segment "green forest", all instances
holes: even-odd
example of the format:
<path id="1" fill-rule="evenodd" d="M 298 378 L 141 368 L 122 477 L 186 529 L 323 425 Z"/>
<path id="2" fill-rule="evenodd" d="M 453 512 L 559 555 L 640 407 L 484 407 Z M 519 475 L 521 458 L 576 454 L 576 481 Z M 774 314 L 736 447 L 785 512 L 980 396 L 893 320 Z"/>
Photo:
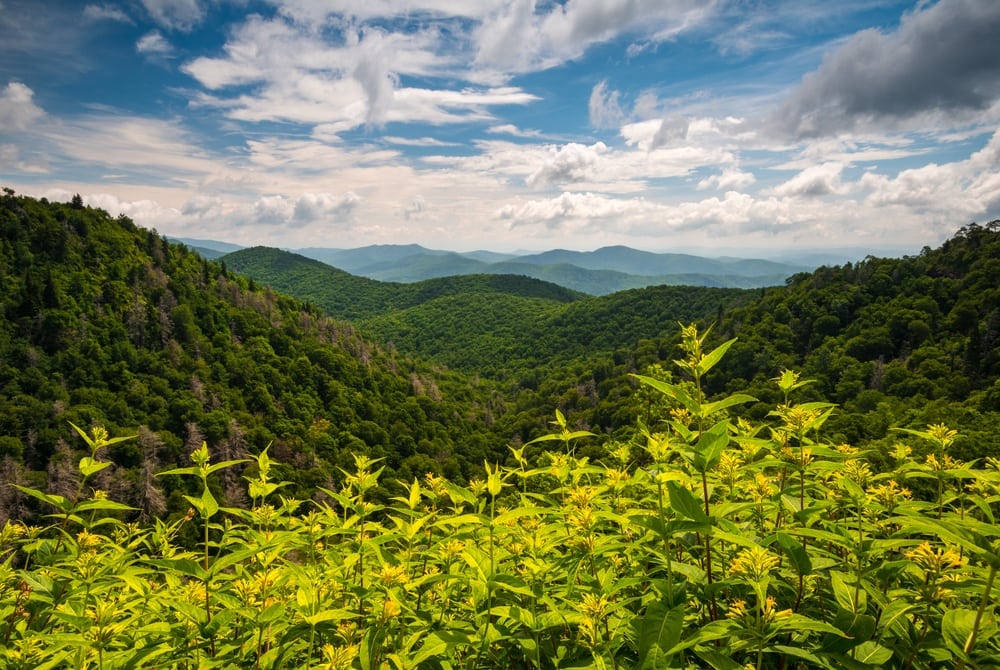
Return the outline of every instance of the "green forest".
<path id="1" fill-rule="evenodd" d="M 214 261 L 100 209 L 23 197 L 5 188 L 0 214 L 0 666 L 14 668 L 843 668 L 989 668 L 1000 664 L 994 588 L 1000 560 L 1000 359 L 1000 222 L 966 225 L 940 247 L 899 259 L 874 258 L 793 276 L 782 286 L 749 290 L 662 286 L 592 297 L 526 277 L 484 275 L 395 285 L 363 279 L 286 252 L 256 247 Z"/>

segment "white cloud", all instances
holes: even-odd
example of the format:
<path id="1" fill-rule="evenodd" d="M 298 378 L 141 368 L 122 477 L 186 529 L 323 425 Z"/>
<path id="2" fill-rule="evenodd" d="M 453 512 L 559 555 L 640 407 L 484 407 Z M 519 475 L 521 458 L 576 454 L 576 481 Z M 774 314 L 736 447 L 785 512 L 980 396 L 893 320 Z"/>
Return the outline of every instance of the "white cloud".
<path id="1" fill-rule="evenodd" d="M 513 124 L 502 124 L 491 126 L 485 130 L 490 134 L 502 134 L 524 138 L 537 138 L 542 136 L 541 131 L 526 129 L 522 129 Z"/>
<path id="2" fill-rule="evenodd" d="M 527 185 L 534 188 L 550 186 L 549 185 L 583 181 L 594 177 L 597 164 L 608 149 L 603 143 L 599 142 L 593 145 L 587 146 L 575 143 L 570 143 L 558 148 L 549 147 L 549 155 L 543 163 L 527 176 L 526 181 Z"/>
<path id="3" fill-rule="evenodd" d="M 155 22 L 165 28 L 172 30 L 189 31 L 201 22 L 204 17 L 204 10 L 199 0 L 142 0 L 142 4 Z"/>
<path id="4" fill-rule="evenodd" d="M 360 197 L 351 191 L 342 195 L 335 195 L 327 193 L 304 193 L 298 197 L 295 203 L 292 219 L 289 223 L 296 227 L 304 226 L 313 223 L 331 223 L 346 220 L 361 201 Z"/>
<path id="5" fill-rule="evenodd" d="M 735 167 L 725 168 L 721 173 L 719 173 L 705 178 L 700 181 L 696 187 L 700 190 L 711 188 L 724 191 L 737 190 L 741 190 L 751 185 L 757 181 L 753 173 L 745 172 Z"/>
<path id="6" fill-rule="evenodd" d="M 601 80 L 592 90 L 588 105 L 590 122 L 592 126 L 599 128 L 615 127 L 623 121 L 625 116 L 619 101 L 620 95 L 619 91 L 612 91 L 608 89 L 606 80 Z"/>
<path id="7" fill-rule="evenodd" d="M 6 133 L 23 131 L 31 127 L 33 123 L 44 116 L 44 111 L 33 102 L 34 91 L 22 83 L 14 81 L 7 84 L 0 94 L 0 132 Z"/>
<path id="8" fill-rule="evenodd" d="M 136 43 L 136 50 L 138 53 L 153 57 L 166 57 L 173 53 L 173 48 L 160 32 L 154 30 L 142 36 Z"/>
<path id="9" fill-rule="evenodd" d="M 196 96 L 195 105 L 221 108 L 233 119 L 252 122 L 283 121 L 322 125 L 331 133 L 340 133 L 363 125 L 376 126 L 394 122 L 443 124 L 492 119 L 489 108 L 497 105 L 526 104 L 538 98 L 514 87 L 439 89 L 400 86 L 401 76 L 429 76 L 447 73 L 451 61 L 439 52 L 438 36 L 431 30 L 392 34 L 382 29 L 345 27 L 333 30 L 340 41 L 330 41 L 304 27 L 284 20 L 255 17 L 248 20 L 232 33 L 221 57 L 201 57 L 185 64 L 182 69 L 213 93 Z M 241 87 L 231 98 L 227 93 L 228 88 Z"/>
<path id="10" fill-rule="evenodd" d="M 893 178 L 872 172 L 866 174 L 858 181 L 861 187 L 870 191 L 864 203 L 874 207 L 900 208 L 912 215 L 925 217 L 943 226 L 954 226 L 957 220 L 982 216 L 1000 207 L 1000 131 L 996 131 L 985 147 L 965 160 L 942 164 L 932 163 L 919 167 L 903 170 Z"/>
<path id="11" fill-rule="evenodd" d="M 847 191 L 841 180 L 841 175 L 844 169 L 844 164 L 837 162 L 827 162 L 817 165 L 810 166 L 782 184 L 774 188 L 770 192 L 780 197 L 807 197 L 812 198 L 842 194 Z"/>
<path id="12" fill-rule="evenodd" d="M 555 3 L 543 5 L 543 13 L 537 13 L 535 0 L 512 0 L 483 20 L 473 36 L 478 47 L 475 63 L 481 70 L 511 73 L 545 69 L 579 57 L 591 46 L 630 32 L 655 42 L 669 39 L 703 21 L 715 11 L 715 2 L 696 2 L 692 0 L 606 0 L 599 2 L 568 0 L 565 4 Z"/>
<path id="13" fill-rule="evenodd" d="M 89 4 L 84 7 L 83 14 L 84 19 L 92 21 L 110 20 L 122 23 L 133 24 L 133 20 L 119 8 L 107 5 L 99 5 Z"/>

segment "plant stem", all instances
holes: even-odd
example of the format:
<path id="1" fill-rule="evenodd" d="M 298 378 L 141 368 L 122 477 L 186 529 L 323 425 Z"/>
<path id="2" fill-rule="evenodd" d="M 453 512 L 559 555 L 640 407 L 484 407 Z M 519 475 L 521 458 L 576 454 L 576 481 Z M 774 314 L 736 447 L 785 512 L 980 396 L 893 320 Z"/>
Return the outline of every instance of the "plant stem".
<path id="1" fill-rule="evenodd" d="M 993 562 L 990 567 L 986 585 L 978 607 L 972 630 L 969 635 L 964 646 L 963 650 L 966 655 L 970 653 L 976 642 L 981 623 L 997 572 L 997 563 Z M 960 659 L 959 663 L 956 667 L 956 670 L 962 670 L 965 666 L 965 659 Z"/>

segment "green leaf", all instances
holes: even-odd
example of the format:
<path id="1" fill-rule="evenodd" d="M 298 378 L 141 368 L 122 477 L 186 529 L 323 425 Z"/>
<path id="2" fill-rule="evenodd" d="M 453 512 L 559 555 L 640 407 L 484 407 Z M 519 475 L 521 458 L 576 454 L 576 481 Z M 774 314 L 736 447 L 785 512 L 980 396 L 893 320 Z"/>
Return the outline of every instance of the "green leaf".
<path id="1" fill-rule="evenodd" d="M 671 608 L 663 602 L 654 602 L 647 607 L 645 614 L 641 618 L 638 632 L 637 647 L 639 654 L 639 670 L 664 668 L 668 665 L 670 657 L 666 652 L 679 643 L 683 629 L 684 615 L 684 604 Z"/>
<path id="2" fill-rule="evenodd" d="M 109 462 L 98 461 L 89 456 L 84 456 L 80 461 L 78 467 L 84 478 L 87 478 L 103 470 L 112 464 Z"/>
<path id="3" fill-rule="evenodd" d="M 942 618 L 942 634 L 948 647 L 959 656 L 965 656 L 964 646 L 975 628 L 976 611 L 965 609 L 953 609 L 946 612 Z"/>
<path id="4" fill-rule="evenodd" d="M 34 489 L 15 484 L 12 485 L 23 493 L 56 507 L 65 513 L 70 512 L 73 508 L 73 504 L 66 498 L 60 495 L 47 493 Z"/>
<path id="5" fill-rule="evenodd" d="M 715 402 L 705 404 L 702 408 L 702 416 L 708 416 L 714 413 L 738 404 L 743 404 L 751 402 L 756 402 L 758 398 L 745 394 L 734 394 Z"/>
<path id="6" fill-rule="evenodd" d="M 729 421 L 727 419 L 717 423 L 707 431 L 703 432 L 694 446 L 694 456 L 692 460 L 692 464 L 698 472 L 704 473 L 714 468 L 718 462 L 729 441 Z"/>
<path id="7" fill-rule="evenodd" d="M 185 495 L 184 497 L 199 513 L 203 519 L 209 519 L 217 513 L 219 509 L 219 505 L 207 485 L 203 490 L 201 498 L 197 498 Z"/>
<path id="8" fill-rule="evenodd" d="M 716 347 L 716 348 L 708 354 L 704 355 L 697 365 L 699 374 L 703 376 L 713 367 L 718 363 L 732 345 L 736 342 L 736 337 Z"/>
<path id="9" fill-rule="evenodd" d="M 778 532 L 775 537 L 779 546 L 786 555 L 798 575 L 803 576 L 811 574 L 812 570 L 812 563 L 808 553 L 800 541 L 784 532 Z"/>
<path id="10" fill-rule="evenodd" d="M 706 524 L 710 523 L 709 517 L 705 514 L 701 501 L 692 494 L 688 489 L 673 481 L 668 481 L 666 484 L 668 491 L 670 507 L 680 515 L 697 522 Z"/>

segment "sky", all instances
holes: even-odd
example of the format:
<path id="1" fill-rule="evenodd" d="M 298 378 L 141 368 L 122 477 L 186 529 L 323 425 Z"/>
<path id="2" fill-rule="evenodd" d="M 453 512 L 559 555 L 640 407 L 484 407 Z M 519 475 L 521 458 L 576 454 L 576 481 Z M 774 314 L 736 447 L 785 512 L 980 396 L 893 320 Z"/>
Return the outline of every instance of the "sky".
<path id="1" fill-rule="evenodd" d="M 752 0 L 22 0 L 0 0 L 0 185 L 31 196 L 67 201 L 73 196 L 165 235 L 292 248 L 415 243 L 448 250 L 590 250 L 617 243 L 651 251 L 681 251 L 767 257 L 789 250 L 851 248 L 908 253 L 939 244 L 969 222 L 986 223 L 1000 217 L 1000 0 Z"/>

